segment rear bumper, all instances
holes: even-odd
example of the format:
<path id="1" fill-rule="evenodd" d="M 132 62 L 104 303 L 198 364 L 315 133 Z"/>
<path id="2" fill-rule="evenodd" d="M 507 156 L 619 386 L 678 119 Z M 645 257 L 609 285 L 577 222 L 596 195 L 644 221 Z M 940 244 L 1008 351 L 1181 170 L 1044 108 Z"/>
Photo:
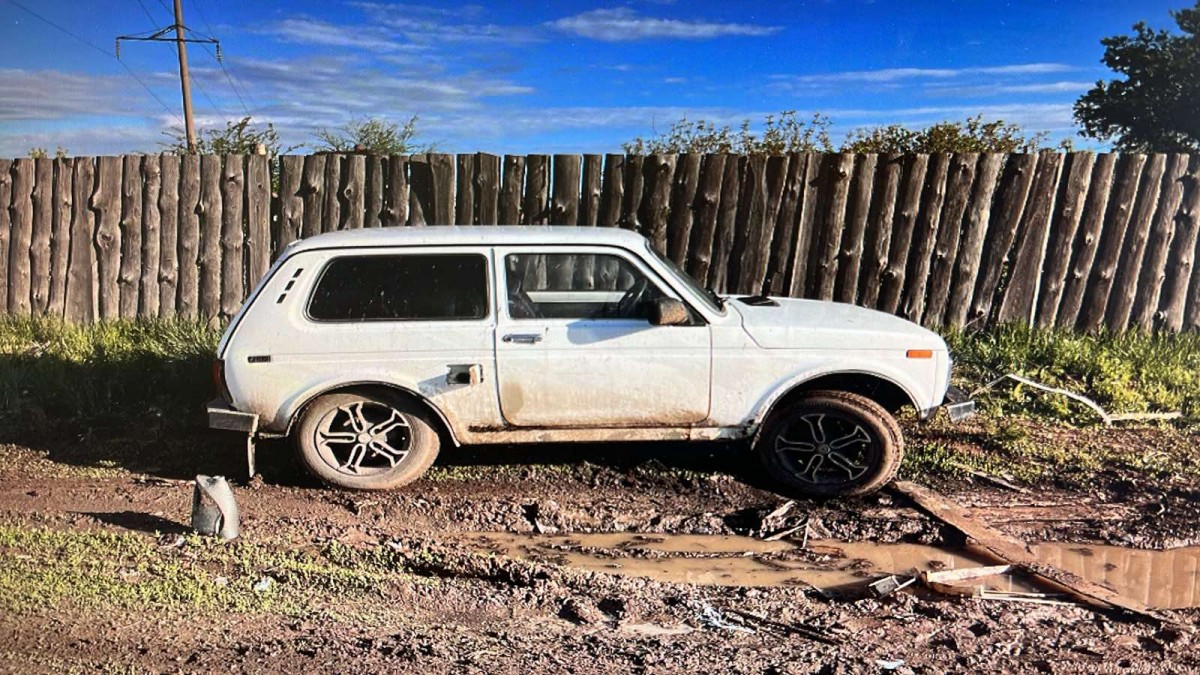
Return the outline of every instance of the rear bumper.
<path id="1" fill-rule="evenodd" d="M 259 415 L 237 411 L 220 398 L 209 401 L 207 408 L 209 428 L 223 430 L 238 431 L 253 434 L 258 431 Z"/>
<path id="2" fill-rule="evenodd" d="M 976 410 L 976 404 L 974 400 L 970 399 L 969 395 L 958 387 L 950 386 L 947 390 L 942 404 L 940 408 L 946 410 L 949 417 L 952 422 L 957 422 L 962 420 L 975 414 Z"/>

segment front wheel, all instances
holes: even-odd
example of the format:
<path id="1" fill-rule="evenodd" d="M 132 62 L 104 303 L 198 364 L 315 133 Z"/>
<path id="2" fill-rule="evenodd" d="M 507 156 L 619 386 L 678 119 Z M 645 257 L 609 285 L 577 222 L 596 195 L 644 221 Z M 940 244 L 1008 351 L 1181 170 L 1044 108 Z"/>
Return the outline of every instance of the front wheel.
<path id="1" fill-rule="evenodd" d="M 327 484 L 350 489 L 375 490 L 397 488 L 419 478 L 434 463 L 439 449 L 439 437 L 429 420 L 429 412 L 420 405 L 405 399 L 372 392 L 331 394 L 320 397 L 307 407 L 296 430 L 295 440 L 302 460 L 308 470 Z"/>
<path id="2" fill-rule="evenodd" d="M 902 433 L 894 417 L 876 403 L 860 395 L 834 391 L 815 391 L 771 415 L 756 443 L 756 451 L 771 476 L 789 489 L 802 495 L 815 497 L 858 496 L 875 492 L 894 478 L 902 461 L 904 448 Z"/>

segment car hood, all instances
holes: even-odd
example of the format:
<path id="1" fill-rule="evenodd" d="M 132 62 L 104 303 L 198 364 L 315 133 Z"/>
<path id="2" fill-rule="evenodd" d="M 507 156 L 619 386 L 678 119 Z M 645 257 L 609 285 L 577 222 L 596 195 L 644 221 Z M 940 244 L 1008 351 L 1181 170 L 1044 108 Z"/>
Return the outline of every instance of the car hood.
<path id="1" fill-rule="evenodd" d="M 778 305 L 751 306 L 731 298 L 728 304 L 741 315 L 744 329 L 760 347 L 772 349 L 921 349 L 946 350 L 946 344 L 939 335 L 904 319 L 886 313 L 841 303 L 790 298 L 772 298 Z"/>

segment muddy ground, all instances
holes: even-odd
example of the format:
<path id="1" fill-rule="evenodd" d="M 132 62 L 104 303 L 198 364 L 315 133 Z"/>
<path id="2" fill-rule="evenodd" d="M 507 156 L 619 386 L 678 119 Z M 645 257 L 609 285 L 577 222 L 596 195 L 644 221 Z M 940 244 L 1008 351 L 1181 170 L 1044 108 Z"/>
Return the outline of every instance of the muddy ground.
<path id="1" fill-rule="evenodd" d="M 820 547 L 821 540 L 906 542 L 958 547 L 962 538 L 892 493 L 819 503 L 798 500 L 789 512 L 764 524 L 762 518 L 788 500 L 759 475 L 748 452 L 739 446 L 625 445 L 446 450 L 427 478 L 399 492 L 364 494 L 323 489 L 301 473 L 282 442 L 262 446 L 260 479 L 236 482 L 243 537 L 227 545 L 187 534 L 194 474 L 240 474 L 242 448 L 236 436 L 195 431 L 134 438 L 100 429 L 10 439 L 0 449 L 0 666 L 10 672 L 114 671 L 447 672 L 736 672 L 740 673 L 1013 671 L 1190 672 L 1200 667 L 1189 632 L 1060 604 L 1022 604 L 906 591 L 875 600 L 858 584 L 822 591 L 801 583 L 764 587 L 710 585 L 615 575 L 556 564 L 553 556 L 530 560 L 490 554 L 471 543 L 468 533 L 633 533 L 761 536 L 805 522 L 791 543 Z M 914 458 L 906 474 L 969 507 L 1005 532 L 1028 540 L 1165 548 L 1200 544 L 1200 484 L 1190 470 L 1162 470 L 1194 448 L 1200 433 L 1168 428 L 1078 430 L 1056 424 L 1022 423 L 1021 442 L 1039 448 L 1101 448 L 1093 465 L 1030 473 L 1016 470 L 1021 462 L 1049 462 L 1043 454 L 1012 455 L 1012 447 L 994 447 L 995 427 L 978 422 L 964 427 L 910 429 Z M 931 470 L 948 457 L 951 464 L 997 454 L 1015 470 Z M 1195 585 L 1196 563 L 1174 572 L 1173 584 Z M 663 554 L 636 548 L 598 552 L 615 558 Z M 1200 619 L 1197 609 L 1170 611 L 1185 628 Z M 1150 466 L 1135 459 L 1154 453 L 1167 459 Z M 792 552 L 827 565 L 831 556 Z"/>

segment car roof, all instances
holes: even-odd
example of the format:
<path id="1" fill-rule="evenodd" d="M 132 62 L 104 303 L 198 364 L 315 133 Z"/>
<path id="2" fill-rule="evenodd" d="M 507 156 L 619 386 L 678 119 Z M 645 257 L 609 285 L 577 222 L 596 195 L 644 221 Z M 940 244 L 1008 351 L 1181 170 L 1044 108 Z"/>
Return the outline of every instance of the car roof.
<path id="1" fill-rule="evenodd" d="M 485 245 L 571 244 L 576 245 L 616 245 L 626 247 L 643 247 L 646 239 L 635 232 L 626 229 L 577 226 L 428 226 L 412 227 L 391 227 L 355 229 L 324 233 L 295 242 L 290 249 L 292 253 L 318 249 L 359 247 Z"/>

